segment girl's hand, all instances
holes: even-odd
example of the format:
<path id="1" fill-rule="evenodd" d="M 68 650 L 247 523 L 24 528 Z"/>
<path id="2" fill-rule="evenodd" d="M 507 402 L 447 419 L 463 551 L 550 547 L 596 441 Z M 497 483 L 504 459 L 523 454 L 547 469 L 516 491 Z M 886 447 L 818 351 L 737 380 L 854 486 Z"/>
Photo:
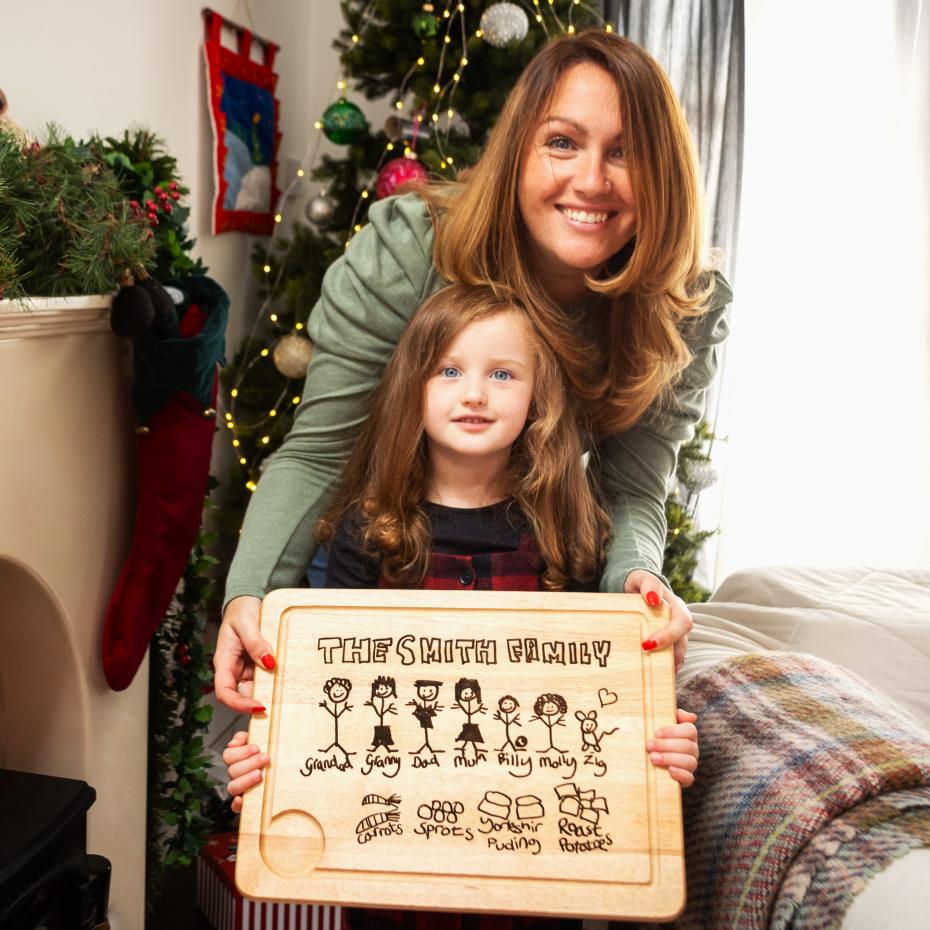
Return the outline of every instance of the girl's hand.
<path id="1" fill-rule="evenodd" d="M 254 664 L 259 663 L 269 671 L 274 669 L 275 661 L 270 644 L 259 635 L 260 598 L 250 596 L 240 596 L 233 599 L 227 605 L 219 631 L 213 660 L 214 670 L 214 686 L 217 700 L 239 713 L 265 712 L 265 708 L 258 702 L 252 699 L 250 686 L 240 694 L 239 687 L 243 682 L 251 682 L 254 674 Z"/>
<path id="2" fill-rule="evenodd" d="M 670 619 L 668 624 L 643 643 L 643 649 L 650 650 L 674 644 L 675 669 L 677 673 L 683 662 L 686 650 L 687 636 L 693 626 L 693 620 L 689 611 L 683 600 L 677 596 L 654 575 L 644 570 L 634 570 L 628 575 L 624 585 L 624 593 L 640 593 L 648 606 L 657 607 L 664 599 L 670 606 Z"/>
<path id="3" fill-rule="evenodd" d="M 231 808 L 234 813 L 240 813 L 243 803 L 242 794 L 262 780 L 262 770 L 269 762 L 268 754 L 262 753 L 257 745 L 247 743 L 248 735 L 246 731 L 238 731 L 232 737 L 222 755 L 223 761 L 227 766 L 230 780 L 226 790 L 232 798 Z"/>
<path id="4" fill-rule="evenodd" d="M 699 753 L 697 729 L 695 725 L 697 715 L 678 708 L 677 715 L 678 724 L 661 728 L 656 731 L 654 739 L 647 740 L 646 745 L 650 760 L 655 765 L 668 768 L 670 776 L 684 787 L 689 787 L 694 781 L 694 773 L 697 769 Z"/>

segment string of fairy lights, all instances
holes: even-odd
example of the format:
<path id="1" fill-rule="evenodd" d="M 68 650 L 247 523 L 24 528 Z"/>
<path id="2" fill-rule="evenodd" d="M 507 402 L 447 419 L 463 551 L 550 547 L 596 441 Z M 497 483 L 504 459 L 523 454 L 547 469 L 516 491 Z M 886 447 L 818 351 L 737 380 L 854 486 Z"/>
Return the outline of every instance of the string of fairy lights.
<path id="1" fill-rule="evenodd" d="M 355 204 L 344 247 L 364 226 L 358 219 L 368 201 L 377 195 L 379 173 L 391 159 L 407 159 L 419 165 L 413 176 L 426 176 L 425 168 L 416 159 L 416 144 L 430 144 L 436 151 L 441 172 L 455 172 L 454 157 L 445 149 L 457 115 L 453 101 L 468 68 L 467 41 L 472 33 L 467 24 L 465 4 L 456 0 L 447 0 L 438 13 L 433 3 L 423 3 L 424 22 L 428 30 L 435 21 L 434 35 L 441 46 L 430 98 L 414 108 L 407 102 L 409 85 L 421 74 L 427 63 L 424 55 L 419 56 L 404 76 L 393 105 L 398 115 L 384 125 L 388 140 Z M 257 485 L 252 476 L 265 448 L 271 443 L 270 428 L 278 418 L 300 404 L 302 397 L 291 383 L 303 377 L 282 375 L 284 384 L 273 404 L 256 421 L 244 423 L 236 416 L 241 386 L 256 365 L 265 364 L 278 345 L 291 337 L 291 345 L 305 346 L 307 361 L 312 347 L 304 335 L 305 323 L 298 321 L 291 327 L 283 327 L 273 306 L 286 263 L 280 262 L 273 282 L 271 257 L 283 222 L 286 201 L 316 166 L 321 142 L 326 130 L 325 118 L 316 121 L 304 155 L 279 197 L 274 212 L 274 227 L 264 252 L 263 272 L 267 277 L 264 299 L 248 335 L 242 362 L 230 390 L 223 417 L 236 459 L 245 472 L 247 490 L 254 491 Z M 572 0 L 563 21 L 555 10 L 555 0 L 520 0 L 516 3 L 496 3 L 486 10 L 474 35 L 502 48 L 513 38 L 522 39 L 531 26 L 541 29 L 548 39 L 555 32 L 574 35 L 576 7 L 599 23 L 609 33 L 614 29 L 597 11 L 582 0 Z M 350 42 L 357 46 L 368 28 L 378 23 L 373 11 L 377 0 L 369 0 L 360 14 Z M 344 99 L 349 85 L 346 72 L 339 66 L 333 100 L 327 112 L 342 104 L 358 110 Z M 267 319 L 278 332 L 274 344 L 256 345 L 260 327 Z M 507 8 L 505 20 L 514 31 L 508 32 L 487 18 L 494 8 Z M 257 436 L 251 462 L 243 452 L 242 436 Z M 330 190 L 326 186 L 318 196 L 325 198 Z M 408 121 L 403 118 L 404 112 L 412 113 Z M 491 35 L 492 27 L 503 35 Z"/>

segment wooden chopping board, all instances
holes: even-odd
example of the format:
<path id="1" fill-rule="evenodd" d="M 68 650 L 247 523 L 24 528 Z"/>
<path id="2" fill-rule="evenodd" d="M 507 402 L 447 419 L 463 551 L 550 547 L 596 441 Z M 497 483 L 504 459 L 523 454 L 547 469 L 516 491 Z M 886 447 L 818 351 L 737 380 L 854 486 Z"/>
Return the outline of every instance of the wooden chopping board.
<path id="1" fill-rule="evenodd" d="M 256 668 L 255 696 L 269 711 L 252 717 L 248 739 L 271 755 L 263 782 L 244 796 L 236 870 L 237 887 L 246 897 L 362 906 L 664 920 L 677 916 L 685 902 L 680 786 L 649 762 L 644 743 L 657 727 L 676 722 L 672 649 L 645 653 L 640 644 L 667 621 L 667 607 L 649 609 L 639 596 L 611 594 L 297 589 L 271 592 L 262 603 L 261 632 L 275 647 L 277 666 L 273 673 Z"/>

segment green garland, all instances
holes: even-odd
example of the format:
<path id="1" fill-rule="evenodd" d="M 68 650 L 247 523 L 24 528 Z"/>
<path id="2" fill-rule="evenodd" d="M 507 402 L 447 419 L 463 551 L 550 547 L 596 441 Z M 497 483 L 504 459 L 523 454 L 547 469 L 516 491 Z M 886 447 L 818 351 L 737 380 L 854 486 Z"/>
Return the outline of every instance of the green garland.
<path id="1" fill-rule="evenodd" d="M 156 247 L 146 223 L 130 208 L 119 181 L 105 161 L 87 147 L 64 136 L 52 124 L 44 145 L 35 142 L 24 147 L 16 138 L 0 128 L 0 297 L 20 300 L 30 295 L 55 297 L 114 292 L 124 274 L 151 267 Z"/>
<path id="2" fill-rule="evenodd" d="M 150 914 L 161 893 L 166 869 L 190 865 L 214 828 L 213 820 L 205 814 L 216 797 L 215 783 L 206 770 L 212 759 L 205 752 L 203 736 L 212 718 L 213 708 L 203 700 L 212 682 L 210 655 L 204 643 L 208 612 L 204 606 L 215 602 L 216 584 L 209 574 L 219 561 L 205 551 L 214 541 L 211 534 L 200 533 L 186 567 L 173 606 L 155 634 L 150 652 L 147 850 L 147 908 Z"/>

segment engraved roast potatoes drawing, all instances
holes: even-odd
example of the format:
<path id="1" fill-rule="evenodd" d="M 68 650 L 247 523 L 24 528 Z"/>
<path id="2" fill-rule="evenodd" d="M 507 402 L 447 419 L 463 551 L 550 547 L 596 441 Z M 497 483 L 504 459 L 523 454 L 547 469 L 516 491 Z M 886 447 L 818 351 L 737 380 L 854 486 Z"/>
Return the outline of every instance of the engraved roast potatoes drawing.
<path id="1" fill-rule="evenodd" d="M 236 877 L 241 892 L 259 898 L 382 907 L 599 917 L 669 919 L 685 904 L 680 790 L 666 772 L 650 765 L 644 748 L 647 735 L 676 719 L 672 650 L 645 653 L 639 644 L 667 620 L 666 607 L 651 609 L 634 595 L 305 589 L 272 592 L 262 604 L 262 634 L 276 645 L 275 673 L 257 669 L 255 694 L 269 712 L 251 720 L 249 739 L 266 749 L 272 759 L 262 783 L 244 796 Z"/>

